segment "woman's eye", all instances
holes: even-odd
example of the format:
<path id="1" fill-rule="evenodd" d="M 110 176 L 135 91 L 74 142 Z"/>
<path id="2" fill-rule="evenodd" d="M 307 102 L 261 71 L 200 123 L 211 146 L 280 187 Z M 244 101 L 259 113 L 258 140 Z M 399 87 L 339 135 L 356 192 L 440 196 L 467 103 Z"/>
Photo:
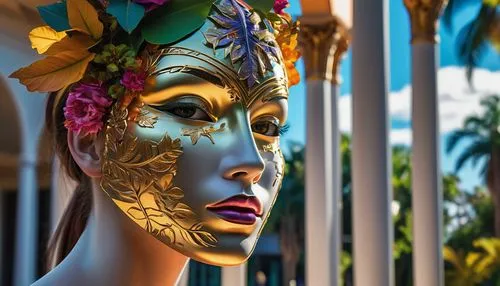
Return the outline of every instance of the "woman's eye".
<path id="1" fill-rule="evenodd" d="M 201 108 L 193 104 L 175 104 L 175 105 L 162 108 L 162 110 L 179 117 L 187 119 L 207 121 L 213 121 L 211 117 Z"/>
<path id="2" fill-rule="evenodd" d="M 280 127 L 277 125 L 271 122 L 267 121 L 261 121 L 253 124 L 252 125 L 252 131 L 263 135 L 270 136 L 279 136 L 280 134 Z"/>

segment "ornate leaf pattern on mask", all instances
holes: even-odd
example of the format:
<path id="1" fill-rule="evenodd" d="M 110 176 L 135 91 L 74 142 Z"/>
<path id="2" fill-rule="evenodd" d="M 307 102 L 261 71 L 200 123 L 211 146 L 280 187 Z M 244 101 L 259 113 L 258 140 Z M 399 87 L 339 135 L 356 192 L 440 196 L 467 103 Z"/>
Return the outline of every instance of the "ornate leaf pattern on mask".
<path id="1" fill-rule="evenodd" d="M 224 57 L 230 57 L 232 64 L 241 63 L 237 71 L 241 80 L 246 80 L 249 87 L 253 87 L 258 81 L 258 79 L 264 75 L 266 71 L 272 70 L 272 61 L 276 62 L 279 57 L 279 52 L 274 40 L 274 36 L 265 26 L 257 13 L 250 11 L 235 0 L 222 0 L 214 4 L 213 14 L 208 17 L 213 21 L 216 26 L 208 29 L 203 33 L 208 44 L 215 48 L 224 48 Z"/>
<path id="2" fill-rule="evenodd" d="M 153 115 L 150 115 L 150 112 L 146 110 L 142 109 L 136 118 L 135 121 L 140 127 L 147 128 L 154 128 L 154 126 L 157 122 L 158 121 L 158 117 Z"/>
<path id="3" fill-rule="evenodd" d="M 167 134 L 158 142 L 142 140 L 126 131 L 128 112 L 119 108 L 117 103 L 112 109 L 105 135 L 104 160 L 102 168 L 103 176 L 101 182 L 101 187 L 113 200 L 132 205 L 124 210 L 128 216 L 151 233 L 167 243 L 175 244 L 181 246 L 185 245 L 211 247 L 218 241 L 213 235 L 203 229 L 203 225 L 190 207 L 180 201 L 184 198 L 184 192 L 173 184 L 173 179 L 177 172 L 176 162 L 183 153 L 180 140 L 170 138 Z"/>

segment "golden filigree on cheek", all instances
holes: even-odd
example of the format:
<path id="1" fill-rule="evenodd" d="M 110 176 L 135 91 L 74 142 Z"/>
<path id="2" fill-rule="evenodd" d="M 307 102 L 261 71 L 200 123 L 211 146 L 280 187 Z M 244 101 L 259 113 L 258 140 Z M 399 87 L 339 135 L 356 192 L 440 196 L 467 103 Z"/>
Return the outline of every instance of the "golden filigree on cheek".
<path id="1" fill-rule="evenodd" d="M 189 136 L 193 145 L 196 145 L 200 138 L 202 137 L 206 137 L 213 143 L 211 144 L 215 144 L 214 138 L 213 138 L 212 134 L 224 131 L 225 129 L 225 123 L 223 123 L 217 128 L 213 126 L 206 127 L 192 128 L 182 128 L 181 131 L 182 136 Z"/>
<path id="2" fill-rule="evenodd" d="M 111 112 L 105 132 L 105 144 L 103 158 L 101 187 L 126 214 L 136 223 L 165 243 L 185 247 L 214 247 L 217 242 L 216 238 L 204 229 L 204 225 L 190 207 L 182 202 L 184 191 L 172 183 L 177 171 L 176 162 L 183 153 L 180 139 L 173 139 L 167 134 L 158 142 L 143 140 L 127 131 L 128 109 L 121 110 L 116 103 Z"/>
<path id="3" fill-rule="evenodd" d="M 277 184 L 277 183 L 282 181 L 284 176 L 284 159 L 283 155 L 279 146 L 279 142 L 278 144 L 277 142 L 268 144 L 262 146 L 262 151 L 265 152 L 269 152 L 273 154 L 273 162 L 275 166 L 275 178 L 272 185 L 274 188 Z"/>

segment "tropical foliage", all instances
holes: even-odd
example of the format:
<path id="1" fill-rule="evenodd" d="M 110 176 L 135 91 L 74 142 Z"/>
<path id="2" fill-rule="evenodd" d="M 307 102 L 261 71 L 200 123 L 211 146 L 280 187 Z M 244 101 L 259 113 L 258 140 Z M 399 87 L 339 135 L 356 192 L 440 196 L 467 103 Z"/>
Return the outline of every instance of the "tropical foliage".
<path id="1" fill-rule="evenodd" d="M 487 45 L 492 44 L 500 53 L 500 1 L 496 0 L 483 0 L 479 11 L 474 18 L 459 31 L 457 42 L 458 53 L 459 57 L 467 67 L 467 76 L 470 82 L 473 69 L 478 65 Z M 444 25 L 452 29 L 452 17 L 471 4 L 471 0 L 449 0 L 443 16 Z"/>
<path id="2" fill-rule="evenodd" d="M 495 235 L 500 238 L 500 131 L 500 97 L 496 96 L 489 96 L 480 102 L 484 112 L 480 115 L 471 115 L 465 119 L 462 129 L 454 131 L 450 136 L 447 142 L 446 151 L 450 152 L 457 148 L 461 141 L 468 141 L 468 146 L 463 149 L 457 160 L 455 169 L 458 171 L 462 169 L 467 162 L 471 162 L 475 168 L 480 163 L 480 173 L 487 185 L 492 197 L 495 208 Z"/>
<path id="3" fill-rule="evenodd" d="M 288 281 L 295 280 L 299 273 L 303 273 L 304 237 L 304 157 L 305 147 L 294 142 L 290 146 L 286 161 L 286 175 L 282 189 L 268 224 L 267 231 L 278 233 L 281 238 L 281 243 L 284 285 L 288 285 Z M 396 285 L 412 285 L 412 225 L 411 202 L 411 150 L 404 146 L 394 146 L 393 151 L 393 180 L 392 178 L 394 204 L 399 207 L 393 212 L 395 242 L 393 254 L 396 262 Z M 460 249 L 464 245 L 468 245 L 472 241 L 471 234 L 478 236 L 485 236 L 485 226 L 481 222 L 487 222 L 484 218 L 492 214 L 491 201 L 487 193 L 478 188 L 477 195 L 470 195 L 459 188 L 460 180 L 454 174 L 444 174 L 443 179 L 443 185 L 445 205 L 444 212 L 444 220 L 447 226 L 457 225 L 464 214 L 453 211 L 461 207 L 467 209 L 467 225 L 471 224 L 476 226 L 472 231 L 461 231 L 466 226 L 454 227 L 446 227 L 446 237 L 450 237 L 451 245 Z M 342 159 L 343 235 L 343 250 L 341 270 L 344 280 L 349 284 L 352 280 L 352 263 L 351 192 L 351 151 L 350 136 L 342 135 L 340 147 Z"/>
<path id="4" fill-rule="evenodd" d="M 479 285 L 492 276 L 494 272 L 500 270 L 500 239 L 490 238 L 482 238 L 474 241 L 473 245 L 476 249 L 467 253 L 460 251 L 457 252 L 448 246 L 445 247 L 443 252 L 445 261 L 446 261 L 453 266 L 445 272 L 446 280 L 450 285 L 465 286 Z"/>

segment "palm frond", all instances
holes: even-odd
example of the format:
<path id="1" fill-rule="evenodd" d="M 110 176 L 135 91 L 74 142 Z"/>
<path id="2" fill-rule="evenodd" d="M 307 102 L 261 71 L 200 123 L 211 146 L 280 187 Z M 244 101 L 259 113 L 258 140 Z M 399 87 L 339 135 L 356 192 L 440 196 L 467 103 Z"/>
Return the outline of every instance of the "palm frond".
<path id="1" fill-rule="evenodd" d="M 449 136 L 446 143 L 446 153 L 450 153 L 453 151 L 460 141 L 467 138 L 474 138 L 479 136 L 480 135 L 476 132 L 468 130 L 454 130 Z"/>
<path id="2" fill-rule="evenodd" d="M 480 129 L 489 129 L 489 127 L 485 119 L 483 118 L 481 118 L 475 115 L 472 115 L 465 118 L 463 125 L 464 129 L 472 131 L 477 131 Z"/>
<path id="3" fill-rule="evenodd" d="M 487 175 L 489 167 L 490 154 L 489 156 L 488 154 L 485 159 L 479 173 L 482 179 L 485 184 L 487 180 Z"/>
<path id="4" fill-rule="evenodd" d="M 443 10 L 442 20 L 444 25 L 447 29 L 452 30 L 452 22 L 453 16 L 460 12 L 462 9 L 466 8 L 469 1 L 465 0 L 449 0 L 444 11 Z"/>
<path id="5" fill-rule="evenodd" d="M 461 29 L 457 38 L 458 54 L 461 61 L 465 64 L 467 72 L 466 75 L 469 82 L 471 85 L 472 76 L 474 68 L 477 66 L 486 46 L 486 42 L 488 39 L 489 28 L 495 19 L 496 9 L 488 5 L 483 4 L 475 18 Z"/>
<path id="6" fill-rule="evenodd" d="M 490 146 L 491 146 L 489 141 L 477 140 L 471 144 L 466 148 L 462 152 L 457 159 L 457 161 L 455 167 L 455 171 L 457 172 L 462 169 L 465 163 L 470 160 L 478 160 L 477 157 L 483 157 L 488 156 L 491 149 Z"/>

